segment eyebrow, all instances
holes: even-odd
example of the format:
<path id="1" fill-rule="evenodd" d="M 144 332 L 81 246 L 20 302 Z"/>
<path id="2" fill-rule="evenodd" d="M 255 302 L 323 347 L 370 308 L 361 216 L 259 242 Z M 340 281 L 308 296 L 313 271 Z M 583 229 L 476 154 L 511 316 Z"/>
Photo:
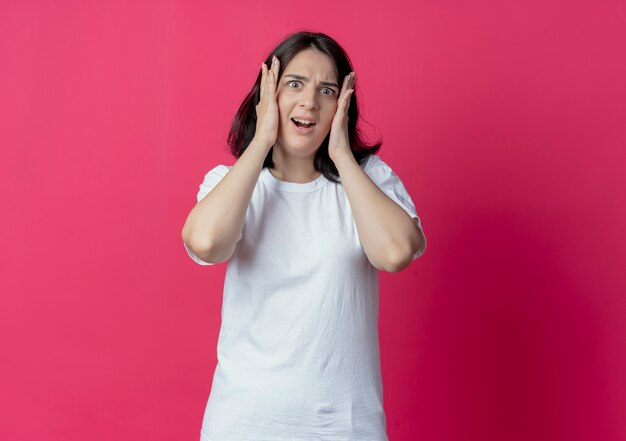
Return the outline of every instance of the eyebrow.
<path id="1" fill-rule="evenodd" d="M 288 74 L 283 76 L 286 78 L 287 77 L 291 77 L 295 79 L 307 81 L 308 83 L 309 79 L 303 76 L 295 74 Z M 337 83 L 331 82 L 321 82 L 320 84 L 324 86 L 329 86 L 334 87 L 338 89 L 339 87 Z"/>

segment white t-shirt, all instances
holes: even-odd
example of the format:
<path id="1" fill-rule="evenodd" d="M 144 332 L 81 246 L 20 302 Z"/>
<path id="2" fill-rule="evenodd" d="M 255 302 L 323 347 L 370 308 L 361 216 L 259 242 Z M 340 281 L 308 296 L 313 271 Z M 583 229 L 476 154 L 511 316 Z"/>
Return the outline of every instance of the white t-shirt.
<path id="1" fill-rule="evenodd" d="M 252 195 L 240 240 L 227 265 L 223 295 L 222 320 L 217 346 L 217 363 L 201 430 L 201 441 L 283 441 L 336 440 L 387 441 L 378 342 L 378 271 L 368 260 L 359 239 L 354 217 L 342 185 L 334 183 L 322 175 L 309 183 L 292 183 L 276 179 L 267 168 L 263 168 Z M 421 229 L 421 223 L 411 199 L 400 179 L 381 158 L 373 154 L 361 167 L 380 189 L 403 208 Z M 232 167 L 219 165 L 206 173 L 197 197 L 199 203 Z M 210 265 L 200 259 L 185 246 L 190 257 L 199 264 Z M 412 258 L 424 254 L 425 244 Z"/>

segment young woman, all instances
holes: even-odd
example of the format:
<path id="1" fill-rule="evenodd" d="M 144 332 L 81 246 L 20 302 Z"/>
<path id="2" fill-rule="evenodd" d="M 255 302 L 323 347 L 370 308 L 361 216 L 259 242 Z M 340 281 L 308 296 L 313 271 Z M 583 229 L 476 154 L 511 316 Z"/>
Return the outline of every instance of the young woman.
<path id="1" fill-rule="evenodd" d="M 375 153 L 381 145 L 365 146 L 357 131 L 358 110 L 355 92 L 356 80 L 349 58 L 336 41 L 322 33 L 300 32 L 289 36 L 270 53 L 253 87 L 237 112 L 228 140 L 236 161 L 233 166 L 219 165 L 208 172 L 200 186 L 196 205 L 189 214 L 181 234 L 189 256 L 198 264 L 207 265 L 228 261 L 223 295 L 222 322 L 217 347 L 218 360 L 201 430 L 202 441 L 293 440 L 387 440 L 378 345 L 378 270 L 399 271 L 425 252 L 426 240 L 412 200 L 397 175 Z"/>

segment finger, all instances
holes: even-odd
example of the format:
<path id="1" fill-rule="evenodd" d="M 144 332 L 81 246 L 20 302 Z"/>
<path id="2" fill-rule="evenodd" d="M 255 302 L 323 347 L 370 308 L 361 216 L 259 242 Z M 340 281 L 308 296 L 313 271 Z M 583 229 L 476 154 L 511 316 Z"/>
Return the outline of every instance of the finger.
<path id="1" fill-rule="evenodd" d="M 347 117 L 349 107 L 350 105 L 351 96 L 353 95 L 354 89 L 348 89 L 344 95 L 341 104 L 340 102 L 341 110 Z"/>
<path id="2" fill-rule="evenodd" d="M 339 101 L 339 105 L 342 105 L 342 103 L 349 88 L 350 88 L 351 78 L 351 74 L 347 74 L 344 78 L 338 100 Z"/>
<path id="3" fill-rule="evenodd" d="M 275 101 L 276 97 L 277 81 L 277 75 L 276 70 L 277 60 L 274 60 L 272 66 L 270 73 L 270 78 L 268 82 L 268 87 L 267 96 L 268 100 Z"/>
<path id="4" fill-rule="evenodd" d="M 273 90 L 276 91 L 278 82 L 278 78 L 280 67 L 280 63 L 279 59 L 275 56 L 274 57 L 274 62 L 273 66 L 275 86 Z"/>
<path id="5" fill-rule="evenodd" d="M 261 90 L 259 94 L 259 101 L 264 98 L 263 97 L 263 93 L 265 92 L 265 82 L 267 79 L 267 67 L 264 62 L 261 65 L 261 82 L 260 84 Z"/>
<path id="6" fill-rule="evenodd" d="M 263 94 L 265 89 L 264 85 L 265 81 L 264 64 L 265 63 L 262 63 L 261 70 L 261 79 L 259 85 L 259 99 L 257 103 L 256 104 L 257 109 L 263 98 Z"/>
<path id="7" fill-rule="evenodd" d="M 348 88 L 346 92 L 346 109 L 345 107 L 346 115 L 350 104 L 351 98 L 351 97 L 354 93 L 355 76 L 355 72 L 353 70 L 349 75 L 348 84 Z"/>
<path id="8" fill-rule="evenodd" d="M 342 99 L 348 89 L 348 87 L 350 79 L 350 75 L 347 75 L 344 79 L 340 93 L 340 96 Z"/>
<path id="9" fill-rule="evenodd" d="M 265 100 L 267 99 L 267 92 L 269 88 L 268 86 L 270 81 L 271 81 L 270 74 L 270 69 L 267 65 L 267 64 L 263 63 L 264 67 L 263 66 L 263 70 L 265 74 L 265 80 L 263 83 L 263 92 L 262 99 Z"/>

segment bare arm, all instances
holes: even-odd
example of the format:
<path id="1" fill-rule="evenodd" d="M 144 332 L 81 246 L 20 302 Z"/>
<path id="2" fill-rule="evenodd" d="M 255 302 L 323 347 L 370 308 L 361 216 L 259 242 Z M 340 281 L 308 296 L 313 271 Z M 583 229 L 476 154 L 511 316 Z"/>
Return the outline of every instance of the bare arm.
<path id="1" fill-rule="evenodd" d="M 338 106 L 332 123 L 329 141 L 329 155 L 335 164 L 354 216 L 359 238 L 369 261 L 378 269 L 390 272 L 400 271 L 409 265 L 413 256 L 424 244 L 425 238 L 408 213 L 392 199 L 384 193 L 359 165 L 350 149 L 348 130 L 348 111 L 350 104 L 350 97 L 354 91 L 355 75 L 352 71 L 344 80 L 338 101 Z"/>
<path id="2" fill-rule="evenodd" d="M 407 212 L 381 190 L 360 167 L 352 155 L 346 155 L 334 161 L 338 170 L 355 219 L 358 233 L 365 252 L 373 266 L 378 269 L 390 272 L 401 271 L 411 263 L 412 256 L 421 248 L 424 239 L 422 233 Z"/>
<path id="3" fill-rule="evenodd" d="M 218 263 L 229 259 L 234 252 L 238 238 L 243 228 L 246 212 L 248 207 L 265 158 L 269 149 L 253 140 L 231 169 L 217 185 L 190 212 L 183 227 L 182 234 L 183 241 L 199 258 L 206 262 L 213 263 Z"/>
<path id="4" fill-rule="evenodd" d="M 229 259 L 234 252 L 245 222 L 245 217 L 253 192 L 269 150 L 277 138 L 278 126 L 278 109 L 276 100 L 277 76 L 279 69 L 279 61 L 275 59 L 270 71 L 263 62 L 260 96 L 260 102 L 256 105 L 257 123 L 255 135 L 252 141 L 230 170 L 214 188 L 190 211 L 182 230 L 182 238 L 186 246 L 202 260 L 209 263 L 219 263 Z"/>

